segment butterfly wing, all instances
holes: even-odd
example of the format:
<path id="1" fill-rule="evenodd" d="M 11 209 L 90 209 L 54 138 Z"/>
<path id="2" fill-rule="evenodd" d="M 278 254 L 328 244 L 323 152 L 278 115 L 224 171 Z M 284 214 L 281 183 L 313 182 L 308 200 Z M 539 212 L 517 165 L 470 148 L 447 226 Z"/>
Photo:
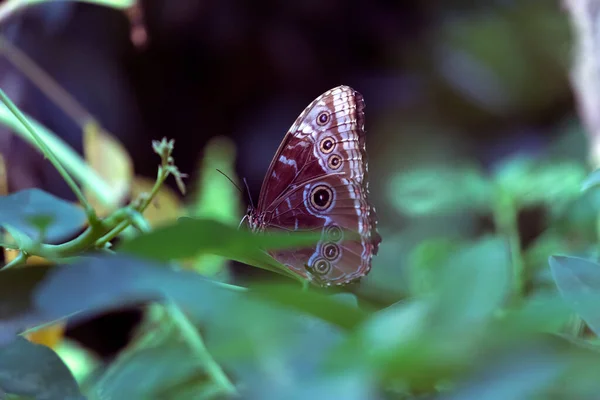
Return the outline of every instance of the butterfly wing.
<path id="1" fill-rule="evenodd" d="M 364 126 L 364 102 L 361 94 L 346 86 L 340 86 L 326 92 L 313 101 L 298 118 L 286 135 L 269 169 L 262 188 L 257 211 L 261 216 L 265 229 L 289 231 L 321 231 L 321 239 L 316 247 L 272 252 L 271 255 L 293 271 L 322 285 L 344 284 L 366 275 L 370 271 L 372 255 L 376 254 L 381 239 L 376 229 L 376 214 L 368 199 L 367 159 Z"/>

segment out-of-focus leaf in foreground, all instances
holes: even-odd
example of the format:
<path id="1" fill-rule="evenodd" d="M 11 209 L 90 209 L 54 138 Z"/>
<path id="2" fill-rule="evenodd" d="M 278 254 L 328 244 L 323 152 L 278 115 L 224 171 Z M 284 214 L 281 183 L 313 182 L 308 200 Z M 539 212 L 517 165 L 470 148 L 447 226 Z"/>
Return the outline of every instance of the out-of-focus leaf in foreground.
<path id="1" fill-rule="evenodd" d="M 567 359 L 549 347 L 538 342 L 522 348 L 514 348 L 507 354 L 495 354 L 489 357 L 490 362 L 480 369 L 476 370 L 470 378 L 465 379 L 453 393 L 438 397 L 439 400 L 503 400 L 507 399 L 516 400 L 528 400 L 548 388 L 560 374 L 567 368 Z"/>
<path id="2" fill-rule="evenodd" d="M 44 240 L 52 242 L 60 240 L 74 234 L 83 227 L 86 222 L 86 217 L 84 211 L 74 204 L 58 198 L 39 189 L 28 189 L 6 196 L 0 197 L 0 225 L 17 230 L 34 240 L 40 240 L 40 233 L 44 233 Z"/>
<path id="3" fill-rule="evenodd" d="M 254 266 L 267 269 L 297 279 L 296 275 L 290 272 L 265 253 L 262 249 L 274 249 L 300 247 L 312 245 L 320 239 L 320 234 L 298 232 L 294 234 L 268 234 L 258 235 L 212 220 L 185 218 L 180 218 L 177 222 L 157 229 L 124 242 L 119 247 L 119 251 L 144 257 L 162 261 L 187 259 L 200 254 L 214 254 L 219 255 Z"/>
<path id="4" fill-rule="evenodd" d="M 443 329 L 471 330 L 488 320 L 506 298 L 510 289 L 510 278 L 511 274 L 509 252 L 506 242 L 501 238 L 487 238 L 462 249 L 450 256 L 444 268 L 441 268 L 436 295 L 435 308 L 432 315 L 432 320 Z"/>
<path id="5" fill-rule="evenodd" d="M 596 334 L 600 334 L 600 265 L 592 261 L 577 257 L 559 256 L 551 256 L 549 261 L 553 277 L 561 295 L 569 305 L 589 326 Z"/>
<path id="6" fill-rule="evenodd" d="M 36 399 L 59 400 L 77 400 L 86 399 L 80 392 L 77 384 L 70 371 L 58 356 L 49 348 L 29 342 L 23 338 L 18 337 L 8 345 L 0 346 L 0 388 L 3 392 L 20 395 L 32 396 Z"/>
<path id="7" fill-rule="evenodd" d="M 161 395 L 171 399 L 175 398 L 172 392 L 185 382 L 189 384 L 196 384 L 206 379 L 204 372 L 199 366 L 198 360 L 190 354 L 190 349 L 185 344 L 173 344 L 154 347 L 140 350 L 122 359 L 117 359 L 112 373 L 105 374 L 94 386 L 93 391 L 101 398 L 109 398 L 115 400 L 121 400 L 151 398 Z"/>
<path id="8" fill-rule="evenodd" d="M 225 302 L 225 296 L 232 293 L 197 274 L 185 271 L 176 271 L 161 264 L 124 255 L 105 255 L 81 258 L 71 265 L 55 267 L 44 279 L 33 293 L 34 306 L 50 318 L 60 318 L 71 315 L 72 321 L 109 310 L 148 301 L 159 301 L 165 299 L 171 299 L 180 304 L 198 304 L 192 311 L 199 313 L 211 313 L 211 302 L 221 301 Z"/>
<path id="9" fill-rule="evenodd" d="M 193 311 L 198 319 L 214 310 L 210 303 L 218 301 L 226 302 L 226 295 L 234 295 L 229 291 L 221 288 L 197 274 L 190 272 L 172 270 L 163 265 L 137 259 L 127 256 L 111 256 L 84 257 L 70 265 L 52 266 L 47 265 L 24 268 L 16 268 L 0 271 L 0 344 L 8 342 L 20 331 L 70 316 L 73 321 L 95 315 L 111 309 L 116 309 L 148 301 L 158 301 L 168 298 L 183 304 L 194 304 Z"/>

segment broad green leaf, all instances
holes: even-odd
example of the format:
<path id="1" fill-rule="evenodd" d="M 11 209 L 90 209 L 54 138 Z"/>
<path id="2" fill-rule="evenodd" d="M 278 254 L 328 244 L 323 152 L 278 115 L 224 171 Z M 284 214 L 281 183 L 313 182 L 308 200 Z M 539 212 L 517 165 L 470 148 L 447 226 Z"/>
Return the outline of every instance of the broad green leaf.
<path id="1" fill-rule="evenodd" d="M 342 328 L 351 329 L 364 321 L 367 317 L 367 313 L 356 306 L 356 297 L 351 294 L 344 294 L 345 298 L 342 300 L 338 297 L 327 295 L 313 291 L 305 291 L 296 286 L 282 285 L 258 285 L 251 288 L 249 292 L 250 297 L 255 297 L 269 301 L 269 303 L 288 307 L 294 311 L 308 314 Z M 349 302 L 354 301 L 354 306 Z"/>
<path id="2" fill-rule="evenodd" d="M 535 395 L 552 386 L 560 375 L 566 368 L 567 360 L 548 347 L 537 342 L 512 348 L 510 352 L 501 352 L 489 356 L 487 363 L 479 365 L 470 378 L 458 384 L 458 388 L 450 393 L 438 397 L 439 400 L 504 400 L 508 399 L 515 400 L 526 400 L 533 399 Z"/>
<path id="3" fill-rule="evenodd" d="M 7 228 L 13 228 L 34 240 L 44 240 L 50 242 L 54 242 L 68 237 L 81 230 L 86 222 L 86 216 L 83 210 L 74 204 L 58 198 L 39 189 L 28 189 L 6 196 L 0 196 L 0 226 Z M 44 237 L 39 236 L 43 231 Z"/>
<path id="4" fill-rule="evenodd" d="M 493 180 L 521 207 L 529 206 L 537 204 L 545 204 L 552 208 L 561 208 L 580 195 L 582 182 L 585 178 L 586 170 L 583 164 L 572 161 L 540 161 L 522 156 L 517 156 L 506 161 L 498 167 Z"/>
<path id="5" fill-rule="evenodd" d="M 484 209 L 488 207 L 490 193 L 490 185 L 477 169 L 467 167 L 463 168 L 441 167 L 437 168 L 424 168 L 402 173 L 394 177 L 389 186 L 389 198 L 398 210 L 406 214 L 414 216 L 420 216 L 436 214 L 445 214 L 468 209 Z"/>
<path id="6" fill-rule="evenodd" d="M 36 399 L 61 400 L 85 400 L 81 393 L 75 380 L 69 370 L 58 356 L 49 348 L 29 342 L 23 338 L 18 337 L 8 345 L 0 346 L 0 391 L 13 394 L 32 396 Z"/>
<path id="7" fill-rule="evenodd" d="M 445 263 L 459 248 L 461 242 L 443 237 L 441 238 L 423 240 L 414 248 L 410 254 L 410 285 L 411 293 L 416 296 L 427 294 L 432 292 L 436 286 L 436 282 L 440 279 L 440 275 L 441 269 L 445 267 Z"/>
<path id="8" fill-rule="evenodd" d="M 434 291 L 435 301 L 431 316 L 432 324 L 442 329 L 472 330 L 489 320 L 495 310 L 502 305 L 510 290 L 511 270 L 509 251 L 506 241 L 502 238 L 490 237 L 479 241 L 458 251 L 449 258 L 444 267 L 440 269 L 440 275 L 437 287 Z"/>
<path id="9" fill-rule="evenodd" d="M 198 318 L 218 312 L 218 308 L 214 306 L 214 302 L 226 302 L 228 296 L 236 294 L 193 272 L 173 270 L 164 265 L 123 255 L 102 255 L 104 256 L 82 257 L 70 265 L 54 267 L 34 291 L 32 301 L 36 310 L 42 311 L 45 316 L 54 319 L 70 316 L 74 322 L 112 309 L 116 309 L 149 301 L 161 301 L 168 298 L 185 307 L 190 304 L 194 306 L 193 310 Z"/>
<path id="10" fill-rule="evenodd" d="M 176 223 L 166 226 L 124 242 L 118 247 L 119 251 L 162 261 L 190 258 L 202 254 L 217 254 L 238 261 L 277 272 L 298 280 L 297 276 L 268 256 L 262 249 L 276 249 L 300 247 L 314 245 L 320 238 L 320 234 L 311 233 L 279 234 L 268 234 L 258 235 L 212 220 L 185 218 L 180 218 Z"/>
<path id="11" fill-rule="evenodd" d="M 597 233 L 598 227 L 597 222 L 597 218 L 600 212 L 600 188 L 594 186 L 566 204 L 562 210 L 558 210 L 553 216 L 553 227 L 560 236 L 576 244 L 591 244 L 595 246 L 597 241 Z"/>
<path id="12" fill-rule="evenodd" d="M 225 289 L 195 273 L 184 271 L 176 271 L 164 265 L 120 255 L 106 255 L 91 257 L 82 257 L 70 265 L 52 266 L 45 265 L 10 269 L 0 272 L 0 344 L 12 340 L 16 334 L 28 329 L 68 317 L 74 322 L 114 309 L 118 309 L 148 301 L 161 301 L 168 297 L 183 305 L 193 305 L 191 311 L 198 320 L 219 310 L 210 302 L 227 302 L 234 292 Z"/>
<path id="13" fill-rule="evenodd" d="M 100 398 L 109 398 L 115 400 L 162 398 L 174 398 L 171 392 L 183 384 L 192 385 L 197 396 L 202 393 L 202 384 L 207 384 L 207 378 L 198 359 L 191 354 L 188 346 L 180 343 L 175 343 L 139 350 L 129 356 L 118 358 L 107 373 L 98 380 L 91 391 Z"/>
<path id="14" fill-rule="evenodd" d="M 0 345 L 8 342 L 14 339 L 15 335 L 26 329 L 46 323 L 52 320 L 34 305 L 33 294 L 36 289 L 46 278 L 52 267 L 45 265 L 37 265 L 32 267 L 22 268 L 16 268 L 0 271 Z"/>
<path id="15" fill-rule="evenodd" d="M 264 399 L 277 399 L 298 398 L 296 394 L 328 372 L 324 362 L 330 351 L 344 338 L 344 332 L 337 327 L 288 307 L 272 304 L 256 297 L 244 297 L 243 301 L 232 301 L 228 307 L 220 309 L 225 316 L 216 318 L 204 328 L 207 346 L 211 349 L 213 355 L 227 371 L 236 377 L 237 386 L 243 391 L 243 398 Z"/>
<path id="16" fill-rule="evenodd" d="M 561 295 L 567 303 L 589 326 L 596 334 L 600 334 L 600 287 L 600 265 L 595 262 L 581 258 L 564 256 L 551 256 L 549 261 L 553 277 L 556 284 Z"/>

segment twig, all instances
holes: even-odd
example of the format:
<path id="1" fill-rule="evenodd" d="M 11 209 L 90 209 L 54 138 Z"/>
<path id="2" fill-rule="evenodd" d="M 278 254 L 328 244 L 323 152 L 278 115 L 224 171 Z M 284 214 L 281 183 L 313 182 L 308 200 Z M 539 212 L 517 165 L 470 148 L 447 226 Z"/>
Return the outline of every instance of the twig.
<path id="1" fill-rule="evenodd" d="M 181 332 L 184 339 L 193 351 L 195 356 L 201 361 L 202 365 L 207 371 L 212 380 L 220 387 L 222 392 L 232 396 L 238 396 L 238 391 L 224 372 L 221 367 L 210 354 L 207 349 L 202 338 L 197 330 L 177 304 L 173 300 L 168 300 L 166 307 L 171 317 Z"/>
<path id="2" fill-rule="evenodd" d="M 98 219 L 94 209 L 89 203 L 73 179 L 43 140 L 39 136 L 27 119 L 8 97 L 2 89 L 0 89 L 0 99 L 6 106 L 25 127 L 35 141 L 37 145 L 57 170 L 62 177 L 69 186 L 86 212 L 90 225 L 95 225 L 98 223 Z"/>

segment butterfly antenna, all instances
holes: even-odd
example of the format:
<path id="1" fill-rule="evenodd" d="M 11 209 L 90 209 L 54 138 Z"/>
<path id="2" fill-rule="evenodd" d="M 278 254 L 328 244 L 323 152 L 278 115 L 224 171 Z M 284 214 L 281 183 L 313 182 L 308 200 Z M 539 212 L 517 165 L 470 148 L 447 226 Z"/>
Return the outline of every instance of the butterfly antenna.
<path id="1" fill-rule="evenodd" d="M 248 198 L 252 208 L 252 209 L 256 208 L 254 206 L 250 192 L 249 186 L 245 177 L 244 176 L 243 181 L 246 187 L 247 193 Z"/>
<path id="2" fill-rule="evenodd" d="M 227 175 L 225 173 L 218 169 L 216 169 L 216 170 L 228 179 L 238 190 L 239 191 L 243 194 L 243 190 Z"/>
<path id="3" fill-rule="evenodd" d="M 220 170 L 216 168 L 216 170 L 228 179 L 239 191 L 243 196 L 244 192 L 242 188 L 233 181 L 230 177 Z M 250 193 L 249 187 L 247 183 L 246 178 L 243 178 L 244 183 L 247 190 L 247 193 L 248 199 L 252 207 L 253 209 L 254 205 Z"/>

